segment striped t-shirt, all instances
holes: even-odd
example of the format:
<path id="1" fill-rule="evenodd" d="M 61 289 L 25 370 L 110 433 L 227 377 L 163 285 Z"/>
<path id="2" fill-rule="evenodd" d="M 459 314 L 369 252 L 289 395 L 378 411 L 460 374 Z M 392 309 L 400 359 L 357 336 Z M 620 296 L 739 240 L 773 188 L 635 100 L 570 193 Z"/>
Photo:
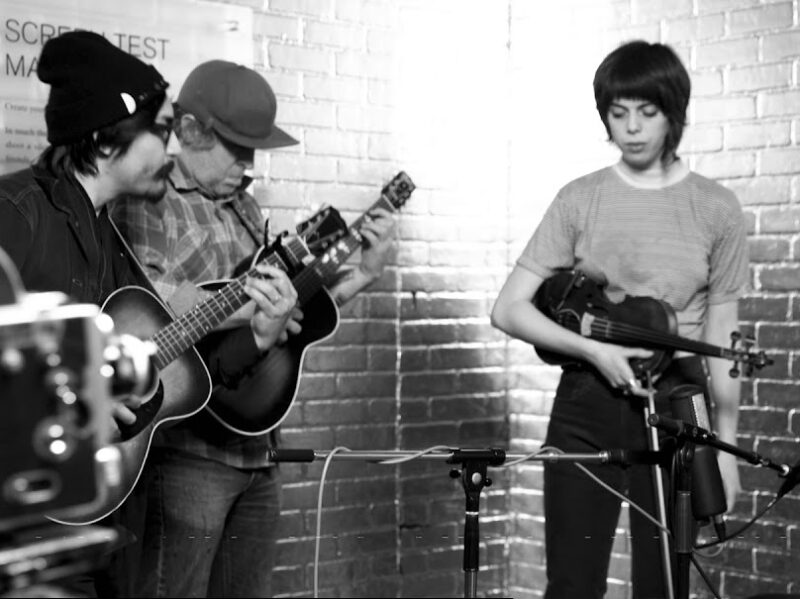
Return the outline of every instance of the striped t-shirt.
<path id="1" fill-rule="evenodd" d="M 676 310 L 680 335 L 695 339 L 700 339 L 708 305 L 736 300 L 745 291 L 748 281 L 748 260 L 745 226 L 741 208 L 734 194 L 719 184 L 690 171 L 675 183 L 656 189 L 636 187 L 621 176 L 616 167 L 607 167 L 572 181 L 560 190 L 518 260 L 518 264 L 546 278 L 557 268 L 577 268 L 598 281 L 607 284 L 606 291 L 611 301 L 618 302 L 626 296 L 647 296 L 666 301 Z"/>

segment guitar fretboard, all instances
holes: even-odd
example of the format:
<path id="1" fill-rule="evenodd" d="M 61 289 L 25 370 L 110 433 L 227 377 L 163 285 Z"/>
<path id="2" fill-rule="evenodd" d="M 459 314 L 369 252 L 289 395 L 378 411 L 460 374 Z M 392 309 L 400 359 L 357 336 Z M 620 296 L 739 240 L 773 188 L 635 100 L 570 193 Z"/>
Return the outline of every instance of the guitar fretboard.
<path id="1" fill-rule="evenodd" d="M 214 330 L 250 300 L 243 288 L 248 277 L 262 277 L 255 266 L 212 294 L 213 295 L 197 305 L 170 323 L 153 336 L 153 340 L 159 349 L 153 359 L 156 366 L 161 370 L 207 334 Z M 291 237 L 286 243 L 288 252 L 293 256 L 301 257 L 307 254 L 301 241 Z M 289 267 L 276 252 L 272 252 L 261 261 L 286 271 Z"/>

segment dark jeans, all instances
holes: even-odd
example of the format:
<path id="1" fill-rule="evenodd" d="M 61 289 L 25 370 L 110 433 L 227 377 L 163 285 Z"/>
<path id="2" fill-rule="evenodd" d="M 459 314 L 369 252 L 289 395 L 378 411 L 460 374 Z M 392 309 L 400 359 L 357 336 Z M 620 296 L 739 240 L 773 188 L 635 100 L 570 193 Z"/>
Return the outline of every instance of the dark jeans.
<path id="1" fill-rule="evenodd" d="M 544 470 L 544 503 L 548 586 L 545 595 L 546 599 L 590 599 L 604 597 L 611 552 L 622 502 L 570 463 L 548 463 Z M 565 369 L 558 387 L 545 443 L 567 452 L 594 452 L 606 449 L 646 450 L 648 446 L 643 410 L 648 399 L 622 395 L 591 369 Z M 665 598 L 658 528 L 631 507 L 629 511 L 631 538 L 631 570 L 634 599 L 661 599 Z M 640 464 L 628 466 L 586 464 L 592 473 L 653 515 L 657 514 L 651 465 Z M 667 393 L 679 383 L 706 384 L 699 359 L 687 358 L 673 362 L 657 383 L 656 412 L 669 414 Z"/>
<path id="2" fill-rule="evenodd" d="M 232 468 L 218 462 L 183 453 L 155 449 L 148 462 L 150 480 L 147 496 L 147 516 L 136 595 L 148 597 L 271 597 L 271 571 L 275 561 L 277 532 L 281 501 L 281 486 L 277 467 L 248 470 Z"/>

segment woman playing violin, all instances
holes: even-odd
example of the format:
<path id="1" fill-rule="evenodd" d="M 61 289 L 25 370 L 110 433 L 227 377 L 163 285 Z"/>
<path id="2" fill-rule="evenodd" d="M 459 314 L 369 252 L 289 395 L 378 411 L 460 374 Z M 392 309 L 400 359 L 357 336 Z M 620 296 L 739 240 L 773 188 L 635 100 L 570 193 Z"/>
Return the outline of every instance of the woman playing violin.
<path id="1" fill-rule="evenodd" d="M 746 288 L 748 267 L 745 226 L 741 208 L 733 192 L 689 169 L 676 153 L 683 132 L 691 88 L 689 75 L 674 51 L 666 45 L 635 41 L 618 47 L 603 60 L 594 77 L 595 106 L 612 142 L 622 154 L 618 163 L 574 180 L 560 190 L 524 250 L 498 296 L 491 316 L 494 327 L 541 348 L 576 357 L 582 365 L 564 367 L 553 406 L 545 444 L 572 453 L 616 448 L 647 449 L 647 433 L 643 415 L 645 391 L 628 361 L 651 356 L 647 349 L 604 343 L 572 332 L 545 316 L 530 302 L 545 279 L 561 268 L 576 269 L 605 284 L 610 300 L 617 302 L 628 296 L 649 296 L 669 303 L 677 314 L 679 335 L 721 346 L 728 345 L 730 333 L 738 328 L 737 300 Z M 548 585 L 545 598 L 603 597 L 612 545 L 621 501 L 571 465 L 551 463 L 544 466 L 545 522 Z M 721 440 L 735 444 L 740 394 L 739 382 L 728 375 L 729 365 L 722 360 L 678 354 L 657 380 L 656 411 L 669 414 L 667 394 L 678 383 L 704 385 L 714 404 L 712 428 Z M 631 509 L 633 597 L 665 597 L 657 527 Z M 653 514 L 656 506 L 650 466 L 636 465 L 625 469 L 613 465 L 589 468 L 599 477 Z M 721 452 L 718 457 L 729 510 L 741 485 L 734 456 Z"/>

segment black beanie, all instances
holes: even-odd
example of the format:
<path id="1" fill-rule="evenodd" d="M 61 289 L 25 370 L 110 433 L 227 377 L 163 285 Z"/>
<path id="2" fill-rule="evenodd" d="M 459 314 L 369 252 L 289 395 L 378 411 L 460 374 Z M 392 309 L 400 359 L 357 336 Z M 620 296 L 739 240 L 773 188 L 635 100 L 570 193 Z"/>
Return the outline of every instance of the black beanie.
<path id="1" fill-rule="evenodd" d="M 99 129 L 117 122 L 133 114 L 157 96 L 163 94 L 168 85 L 156 69 L 113 45 L 101 35 L 88 31 L 71 31 L 47 40 L 42 50 L 37 71 L 39 79 L 51 86 L 45 112 L 48 141 L 55 146 L 72 143 Z"/>

